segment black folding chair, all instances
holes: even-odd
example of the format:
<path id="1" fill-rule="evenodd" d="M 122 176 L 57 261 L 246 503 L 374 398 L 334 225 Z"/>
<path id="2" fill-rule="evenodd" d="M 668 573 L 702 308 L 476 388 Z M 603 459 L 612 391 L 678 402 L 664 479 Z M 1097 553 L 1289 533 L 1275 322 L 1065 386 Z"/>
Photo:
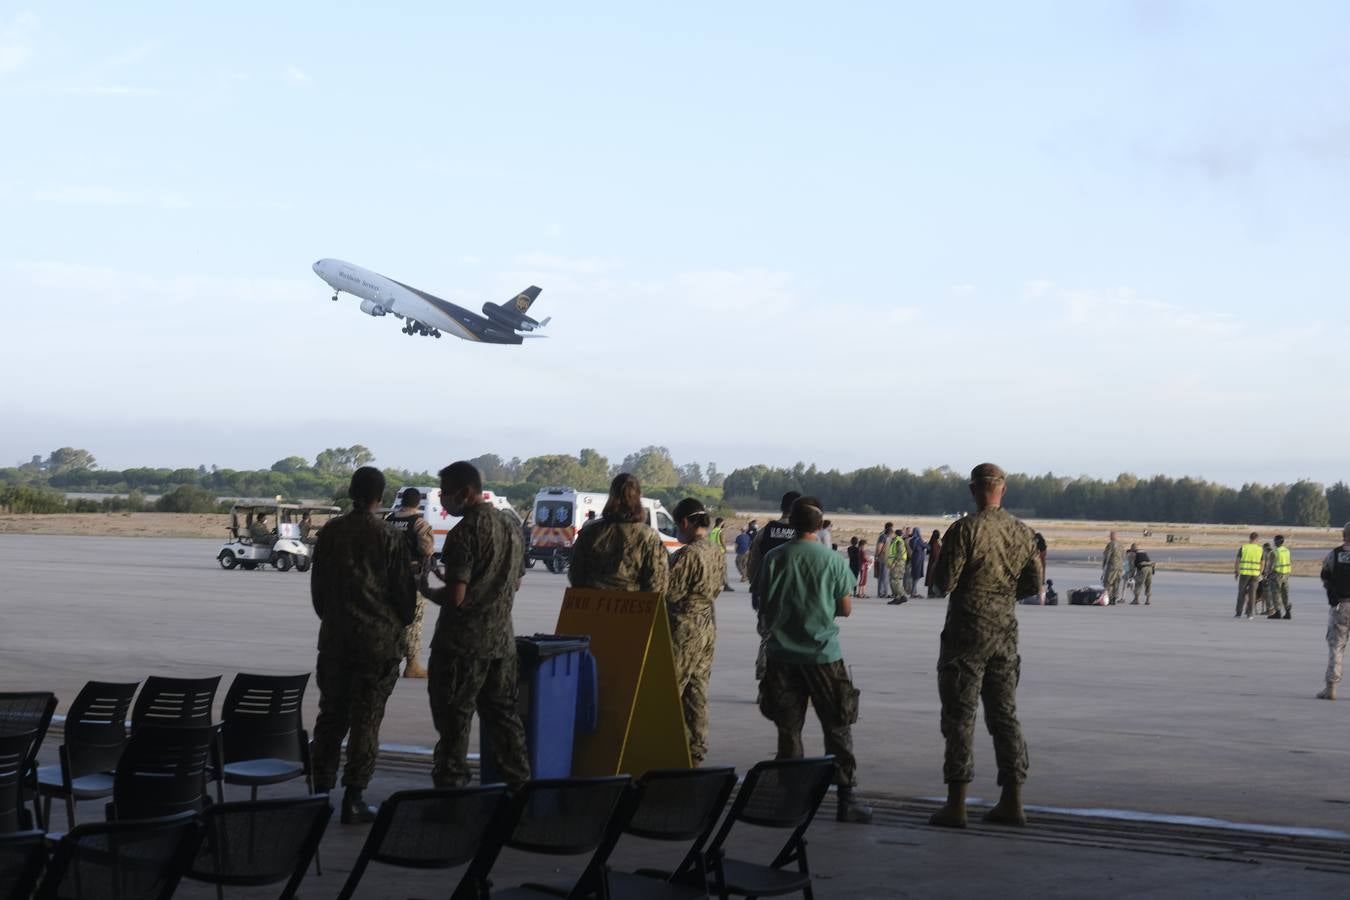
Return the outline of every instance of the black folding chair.
<path id="1" fill-rule="evenodd" d="M 378 814 L 350 874 L 339 895 L 339 900 L 350 900 L 371 861 L 405 868 L 448 869 L 468 863 L 478 853 L 484 835 L 506 807 L 507 789 L 503 784 L 476 787 L 398 791 L 381 803 Z"/>
<path id="2" fill-rule="evenodd" d="M 624 802 L 630 806 L 627 812 L 615 816 L 612 823 L 625 822 L 625 827 L 612 830 L 612 840 L 617 843 L 621 833 L 645 839 L 667 842 L 692 842 L 679 866 L 672 872 L 643 869 L 633 873 L 609 871 L 608 876 L 608 895 L 611 900 L 694 900 L 708 897 L 705 847 L 735 786 L 736 778 L 733 767 L 695 769 L 653 770 L 643 775 L 633 786 Z M 531 888 L 559 896 L 567 896 L 570 885 L 526 884 Z"/>
<path id="3" fill-rule="evenodd" d="M 332 814 L 327 795 L 209 805 L 201 816 L 202 839 L 194 860 L 186 874 L 187 878 L 217 885 L 218 896 L 223 896 L 220 886 L 246 886 L 285 883 L 280 899 L 287 900 L 294 896 L 318 847 Z"/>
<path id="4" fill-rule="evenodd" d="M 138 683 L 108 683 L 91 681 L 84 686 L 69 708 L 63 730 L 63 743 L 58 749 L 59 765 L 39 767 L 36 773 L 35 791 L 37 799 L 43 801 L 39 821 L 51 828 L 50 811 L 52 797 L 65 799 L 68 828 L 75 828 L 75 809 L 77 801 L 110 797 L 113 792 L 113 774 L 127 741 L 126 720 Z"/>
<path id="5" fill-rule="evenodd" d="M 215 695 L 221 676 L 202 678 L 178 678 L 149 675 L 132 709 L 131 722 L 133 733 L 143 725 L 162 726 L 196 726 L 213 724 L 212 713 Z"/>
<path id="6" fill-rule="evenodd" d="M 80 825 L 60 838 L 34 900 L 169 900 L 192 857 L 199 839 L 195 813 L 186 812 L 165 818 Z"/>
<path id="7" fill-rule="evenodd" d="M 27 900 L 32 894 L 47 860 L 46 839 L 43 831 L 31 830 L 0 835 L 0 898 L 17 898 Z"/>
<path id="8" fill-rule="evenodd" d="M 834 756 L 804 759 L 767 761 L 756 764 L 746 776 L 721 826 L 706 852 L 712 887 L 721 900 L 734 895 L 752 897 L 773 896 L 799 892 L 808 900 L 813 898 L 805 835 L 836 772 Z M 726 858 L 724 847 L 729 834 L 738 822 L 760 827 L 790 831 L 788 838 L 775 858 L 767 865 Z M 795 870 L 786 867 L 795 863 Z"/>
<path id="9" fill-rule="evenodd" d="M 57 700 L 53 692 L 0 692 L 0 735 L 31 733 L 33 739 L 23 769 L 24 782 L 31 789 L 36 781 L 37 761 L 39 753 L 57 706 Z M 39 827 L 46 826 L 34 794 L 34 812 Z"/>
<path id="10" fill-rule="evenodd" d="M 0 835 L 30 829 L 32 825 L 25 807 L 24 788 L 24 777 L 31 747 L 37 733 L 31 732 L 0 734 Z"/>
<path id="11" fill-rule="evenodd" d="M 186 811 L 200 812 L 206 804 L 206 772 L 216 735 L 215 726 L 171 727 L 144 725 L 132 733 L 114 773 L 113 800 L 108 806 L 108 820 L 160 818 Z"/>
<path id="12" fill-rule="evenodd" d="M 233 681 L 225 697 L 221 716 L 222 770 L 225 783 L 250 786 L 252 800 L 256 800 L 259 786 L 275 784 L 304 777 L 309 791 L 313 792 L 308 736 L 303 726 L 301 709 L 309 673 L 291 676 L 270 676 L 239 673 Z"/>
<path id="13" fill-rule="evenodd" d="M 537 888 L 522 886 L 501 891 L 492 889 L 491 872 L 503 848 L 553 856 L 592 854 L 583 871 L 564 896 L 570 898 L 607 897 L 606 860 L 625 822 L 613 818 L 632 808 L 623 802 L 630 783 L 628 775 L 604 777 L 529 781 L 506 805 L 484 837 L 482 846 L 452 895 L 453 900 L 488 900 L 521 900 L 554 896 Z"/>

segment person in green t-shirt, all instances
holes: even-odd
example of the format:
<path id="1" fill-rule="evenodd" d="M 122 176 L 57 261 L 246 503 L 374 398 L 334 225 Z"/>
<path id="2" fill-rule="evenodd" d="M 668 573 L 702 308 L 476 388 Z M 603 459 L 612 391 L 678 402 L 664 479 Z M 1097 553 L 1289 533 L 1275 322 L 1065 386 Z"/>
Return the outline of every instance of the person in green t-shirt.
<path id="1" fill-rule="evenodd" d="M 759 692 L 759 709 L 778 729 L 778 759 L 794 759 L 803 757 L 802 735 L 808 699 L 821 724 L 826 752 L 836 757 L 837 821 L 870 823 L 873 811 L 856 798 L 856 758 L 853 752 L 851 725 L 857 721 L 859 692 L 853 685 L 840 650 L 836 617 L 849 617 L 855 581 L 843 556 L 817 541 L 824 515 L 819 499 L 802 496 L 792 506 L 788 522 L 796 531 L 797 538 L 768 552 L 756 574 L 754 592 L 760 599 L 764 625 L 766 665 Z"/>

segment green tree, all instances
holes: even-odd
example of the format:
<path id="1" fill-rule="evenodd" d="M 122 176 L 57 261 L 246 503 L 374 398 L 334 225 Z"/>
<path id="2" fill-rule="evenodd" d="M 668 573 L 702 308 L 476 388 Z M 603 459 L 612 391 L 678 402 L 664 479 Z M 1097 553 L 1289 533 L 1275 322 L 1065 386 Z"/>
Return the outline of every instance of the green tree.
<path id="1" fill-rule="evenodd" d="M 576 485 L 577 489 L 598 491 L 606 490 L 610 479 L 608 459 L 593 449 L 583 447 L 578 456 L 578 463 L 580 471 L 578 483 Z"/>
<path id="2" fill-rule="evenodd" d="M 154 507 L 157 512 L 184 513 L 212 513 L 218 509 L 219 503 L 214 492 L 191 484 L 184 484 L 163 495 L 155 502 Z"/>
<path id="3" fill-rule="evenodd" d="M 1343 482 L 1339 481 L 1327 489 L 1326 494 L 1328 505 L 1330 522 L 1337 525 L 1343 525 L 1350 521 L 1350 487 Z"/>
<path id="4" fill-rule="evenodd" d="M 289 456 L 272 464 L 270 470 L 274 472 L 289 474 L 291 473 L 309 471 L 311 467 L 308 462 L 304 457 L 296 456 Z"/>
<path id="5" fill-rule="evenodd" d="M 582 482 L 583 470 L 576 458 L 565 454 L 552 454 L 527 459 L 522 465 L 522 474 L 525 481 L 537 484 L 551 486 L 579 486 Z"/>
<path id="6" fill-rule="evenodd" d="M 679 473 L 667 447 L 648 446 L 626 456 L 617 471 L 633 474 L 646 487 L 674 487 L 680 483 Z"/>
<path id="7" fill-rule="evenodd" d="M 78 469 L 92 469 L 98 467 L 93 454 L 87 450 L 68 447 L 65 447 L 52 451 L 42 466 L 45 473 L 49 475 L 59 474 Z"/>
<path id="8" fill-rule="evenodd" d="M 706 486 L 702 465 L 696 461 L 677 467 L 678 486 Z"/>
<path id="9" fill-rule="evenodd" d="M 1289 488 L 1283 499 L 1284 521 L 1289 524 L 1302 526 L 1325 527 L 1330 523 L 1329 505 L 1326 493 L 1322 485 L 1307 480 L 1298 482 Z"/>
<path id="10" fill-rule="evenodd" d="M 329 448 L 322 451 L 316 456 L 314 469 L 324 474 L 335 475 L 349 475 L 358 468 L 372 464 L 375 458 L 372 452 L 363 445 L 354 445 L 346 448 Z"/>
<path id="11" fill-rule="evenodd" d="M 67 511 L 67 503 L 63 493 L 34 485 L 16 484 L 0 489 L 0 509 L 15 514 L 45 514 L 62 513 Z"/>

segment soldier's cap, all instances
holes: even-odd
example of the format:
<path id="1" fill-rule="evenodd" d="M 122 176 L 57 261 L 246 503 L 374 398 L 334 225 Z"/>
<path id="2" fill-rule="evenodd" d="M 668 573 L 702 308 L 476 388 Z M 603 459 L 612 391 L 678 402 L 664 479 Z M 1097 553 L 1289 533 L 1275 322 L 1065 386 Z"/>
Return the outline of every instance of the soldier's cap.
<path id="1" fill-rule="evenodd" d="M 689 518 L 694 524 L 708 524 L 710 520 L 709 513 L 704 504 L 696 498 L 689 497 L 680 501 L 676 506 L 672 514 L 677 523 Z"/>
<path id="2" fill-rule="evenodd" d="M 400 503 L 403 508 L 417 508 L 421 503 L 422 499 L 422 495 L 419 489 L 415 487 L 409 487 L 403 491 L 400 497 Z"/>
<path id="3" fill-rule="evenodd" d="M 1003 482 L 1006 478 L 1006 474 L 1000 467 L 992 463 L 982 463 L 971 470 L 970 484 L 975 485 L 984 483 Z"/>

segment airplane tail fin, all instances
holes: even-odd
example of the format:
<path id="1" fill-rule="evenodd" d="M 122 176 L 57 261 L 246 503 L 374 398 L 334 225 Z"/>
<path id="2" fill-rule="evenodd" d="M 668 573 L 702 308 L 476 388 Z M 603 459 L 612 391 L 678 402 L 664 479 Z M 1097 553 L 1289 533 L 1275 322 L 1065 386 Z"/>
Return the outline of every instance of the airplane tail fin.
<path id="1" fill-rule="evenodd" d="M 520 293 L 509 302 L 510 306 L 523 315 L 528 314 L 529 309 L 537 299 L 541 292 L 541 288 L 534 286 L 530 286 Z"/>

